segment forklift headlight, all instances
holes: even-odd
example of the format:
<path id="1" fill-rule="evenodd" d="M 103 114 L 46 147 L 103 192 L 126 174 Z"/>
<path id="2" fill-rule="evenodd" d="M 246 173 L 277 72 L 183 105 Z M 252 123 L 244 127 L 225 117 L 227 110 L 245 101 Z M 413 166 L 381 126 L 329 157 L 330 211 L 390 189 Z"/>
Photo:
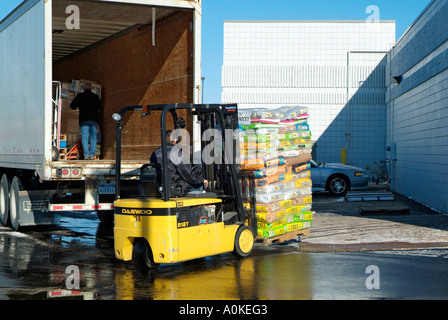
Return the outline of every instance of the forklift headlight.
<path id="1" fill-rule="evenodd" d="M 113 120 L 117 122 L 121 120 L 121 115 L 117 113 L 114 113 L 112 116 Z"/>

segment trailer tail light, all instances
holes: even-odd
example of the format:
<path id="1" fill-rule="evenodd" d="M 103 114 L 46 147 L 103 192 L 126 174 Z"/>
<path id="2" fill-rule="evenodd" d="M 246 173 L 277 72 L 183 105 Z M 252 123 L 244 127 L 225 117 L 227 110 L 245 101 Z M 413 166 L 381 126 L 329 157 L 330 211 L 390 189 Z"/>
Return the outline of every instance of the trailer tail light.
<path id="1" fill-rule="evenodd" d="M 80 168 L 58 168 L 57 171 L 57 177 L 60 178 L 80 178 L 82 175 L 82 169 Z"/>
<path id="2" fill-rule="evenodd" d="M 81 168 L 72 168 L 71 173 L 72 177 L 76 177 L 76 178 L 81 176 L 82 175 L 82 171 Z"/>

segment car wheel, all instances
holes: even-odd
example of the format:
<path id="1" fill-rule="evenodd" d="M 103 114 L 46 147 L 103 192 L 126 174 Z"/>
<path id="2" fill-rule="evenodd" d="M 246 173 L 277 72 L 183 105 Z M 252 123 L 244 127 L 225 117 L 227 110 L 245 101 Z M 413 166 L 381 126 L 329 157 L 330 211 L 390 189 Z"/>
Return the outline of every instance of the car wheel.
<path id="1" fill-rule="evenodd" d="M 334 175 L 336 176 L 331 176 L 327 182 L 327 189 L 332 195 L 339 196 L 345 196 L 347 192 L 349 189 L 349 182 L 348 178 L 342 175 Z"/>

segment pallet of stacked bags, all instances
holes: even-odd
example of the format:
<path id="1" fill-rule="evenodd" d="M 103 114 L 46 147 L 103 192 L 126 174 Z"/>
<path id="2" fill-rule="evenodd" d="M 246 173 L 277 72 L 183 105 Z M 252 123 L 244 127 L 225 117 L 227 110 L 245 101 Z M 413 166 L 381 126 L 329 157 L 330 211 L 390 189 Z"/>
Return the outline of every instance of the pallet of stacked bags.
<path id="1" fill-rule="evenodd" d="M 301 235 L 308 235 L 313 218 L 312 205 L 312 185 L 310 177 L 311 143 L 311 133 L 309 129 L 307 107 L 284 107 L 273 110 L 269 109 L 252 109 L 240 110 L 240 135 L 241 169 L 251 171 L 255 178 L 255 186 L 258 239 L 262 239 L 265 246 L 275 242 L 281 242 L 293 239 Z"/>

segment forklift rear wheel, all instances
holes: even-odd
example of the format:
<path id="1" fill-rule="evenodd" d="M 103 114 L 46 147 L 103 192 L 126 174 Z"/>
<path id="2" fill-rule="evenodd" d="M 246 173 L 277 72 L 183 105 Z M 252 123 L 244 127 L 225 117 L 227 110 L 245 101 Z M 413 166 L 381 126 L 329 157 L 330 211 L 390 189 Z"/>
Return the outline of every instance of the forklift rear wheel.
<path id="1" fill-rule="evenodd" d="M 152 251 L 146 239 L 136 239 L 136 241 L 134 245 L 134 258 L 138 263 L 139 264 L 144 267 L 150 269 L 156 268 L 158 264 L 154 263 L 154 261 Z"/>
<path id="2" fill-rule="evenodd" d="M 235 237 L 235 242 L 234 253 L 238 256 L 242 257 L 246 257 L 250 255 L 253 249 L 254 245 L 254 236 L 252 230 L 246 225 L 242 225 L 237 231 Z"/>

